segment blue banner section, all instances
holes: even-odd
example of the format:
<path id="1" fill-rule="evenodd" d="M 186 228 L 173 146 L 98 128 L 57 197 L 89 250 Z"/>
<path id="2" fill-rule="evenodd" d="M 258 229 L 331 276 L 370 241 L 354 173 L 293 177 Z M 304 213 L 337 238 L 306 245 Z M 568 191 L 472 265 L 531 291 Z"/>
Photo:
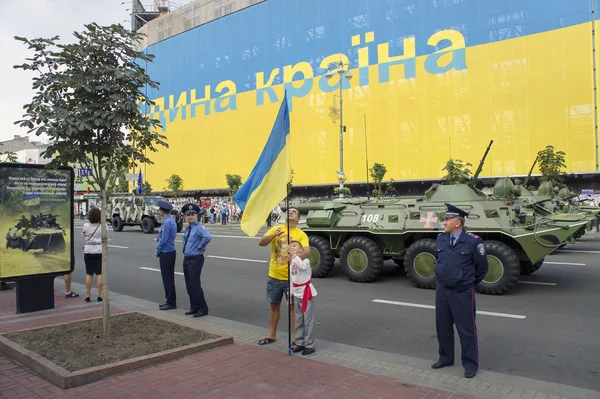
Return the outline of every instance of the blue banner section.
<path id="1" fill-rule="evenodd" d="M 404 38 L 415 37 L 416 56 L 430 54 L 451 44 L 445 39 L 431 46 L 427 43 L 430 37 L 441 30 L 456 30 L 462 34 L 468 47 L 525 36 L 591 21 L 591 0 L 529 0 L 517 1 L 487 0 L 361 0 L 269 0 L 186 32 L 151 46 L 147 51 L 158 56 L 148 67 L 149 74 L 161 84 L 159 90 L 148 90 L 151 98 L 174 95 L 196 88 L 199 92 L 197 98 L 203 98 L 204 86 L 211 85 L 211 99 L 224 94 L 225 90 L 217 91 L 217 83 L 228 80 L 234 81 L 238 93 L 257 89 L 256 73 L 264 72 L 266 82 L 272 69 L 305 61 L 311 65 L 316 75 L 324 75 L 327 71 L 318 67 L 321 61 L 329 55 L 341 53 L 347 56 L 353 68 L 358 67 L 358 49 L 369 46 L 368 65 L 379 64 L 377 44 L 389 43 L 389 57 L 404 54 Z M 363 36 L 369 32 L 374 32 L 373 41 L 353 44 L 353 36 Z M 283 83 L 281 72 L 272 80 L 275 85 Z M 296 79 L 302 78 L 302 74 L 297 74 Z"/>

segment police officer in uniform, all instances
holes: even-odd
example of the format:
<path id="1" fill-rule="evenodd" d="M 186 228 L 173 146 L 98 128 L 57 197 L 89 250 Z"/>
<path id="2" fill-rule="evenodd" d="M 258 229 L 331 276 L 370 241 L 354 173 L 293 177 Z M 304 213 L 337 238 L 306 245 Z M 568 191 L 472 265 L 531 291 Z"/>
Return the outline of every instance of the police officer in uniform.
<path id="1" fill-rule="evenodd" d="M 478 368 L 478 342 L 475 318 L 476 311 L 475 302 L 475 286 L 482 281 L 488 270 L 488 264 L 484 245 L 482 239 L 474 234 L 467 232 L 463 229 L 466 217 L 468 213 L 446 202 L 447 211 L 444 217 L 444 232 L 437 237 L 435 273 L 436 277 L 436 327 L 439 346 L 439 360 L 430 367 L 437 369 L 454 364 L 454 329 L 452 325 L 456 325 L 462 348 L 461 357 L 462 363 L 465 370 L 464 376 L 469 379 L 476 375 Z"/>
<path id="2" fill-rule="evenodd" d="M 176 303 L 175 274 L 174 276 L 176 258 L 175 239 L 177 235 L 177 227 L 175 221 L 169 212 L 174 208 L 169 202 L 163 201 L 158 201 L 158 205 L 163 221 L 158 233 L 157 242 L 157 247 L 155 254 L 159 259 L 160 267 L 165 294 L 166 302 L 158 307 L 161 310 L 169 310 L 177 308 Z"/>
<path id="3" fill-rule="evenodd" d="M 208 314 L 208 308 L 201 285 L 201 273 L 204 262 L 204 254 L 206 247 L 211 240 L 211 236 L 203 223 L 197 221 L 197 215 L 200 214 L 200 207 L 192 203 L 188 203 L 182 208 L 182 212 L 185 216 L 188 224 L 183 236 L 183 249 L 184 257 L 183 268 L 187 291 L 190 299 L 190 310 L 184 314 L 196 317 L 201 317 Z"/>

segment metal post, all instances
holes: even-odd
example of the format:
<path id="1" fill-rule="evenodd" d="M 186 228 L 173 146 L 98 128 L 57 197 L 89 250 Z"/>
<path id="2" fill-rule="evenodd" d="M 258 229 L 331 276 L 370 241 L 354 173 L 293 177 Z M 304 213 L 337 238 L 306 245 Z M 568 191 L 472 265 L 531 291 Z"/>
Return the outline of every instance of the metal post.
<path id="1" fill-rule="evenodd" d="M 340 174 L 341 172 L 340 181 L 340 198 L 344 198 L 344 191 L 343 193 L 344 186 L 343 177 L 344 179 L 343 171 L 344 173 L 343 164 L 343 113 L 342 109 L 343 103 L 342 95 L 343 75 L 339 75 L 340 95 L 339 94 L 340 101 L 340 134 L 339 138 L 340 142 Z M 341 66 L 341 60 L 340 63 Z"/>

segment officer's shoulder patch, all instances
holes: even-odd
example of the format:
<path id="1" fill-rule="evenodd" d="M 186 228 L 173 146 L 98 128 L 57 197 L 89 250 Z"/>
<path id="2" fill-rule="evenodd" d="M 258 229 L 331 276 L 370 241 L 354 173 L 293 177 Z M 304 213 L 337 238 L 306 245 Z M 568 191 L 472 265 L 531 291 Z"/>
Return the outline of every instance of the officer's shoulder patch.
<path id="1" fill-rule="evenodd" d="M 438 234 L 438 236 L 439 237 L 445 234 L 446 233 L 442 233 Z"/>
<path id="2" fill-rule="evenodd" d="M 206 230 L 205 226 L 204 225 L 200 225 L 200 229 L 202 230 Z"/>
<path id="3" fill-rule="evenodd" d="M 480 240 L 482 239 L 478 236 L 470 232 L 467 232 L 467 236 L 468 235 L 476 239 Z"/>
<path id="4" fill-rule="evenodd" d="M 482 256 L 485 255 L 485 247 L 483 243 L 477 245 L 477 248 L 479 252 Z"/>

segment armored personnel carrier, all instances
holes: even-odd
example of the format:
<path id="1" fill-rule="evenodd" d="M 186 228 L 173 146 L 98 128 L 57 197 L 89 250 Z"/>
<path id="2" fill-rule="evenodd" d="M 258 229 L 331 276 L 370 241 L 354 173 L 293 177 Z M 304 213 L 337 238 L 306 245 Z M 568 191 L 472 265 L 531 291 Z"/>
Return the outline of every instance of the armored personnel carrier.
<path id="1" fill-rule="evenodd" d="M 465 228 L 483 239 L 489 263 L 489 272 L 477 288 L 480 293 L 498 295 L 510 292 L 524 268 L 539 263 L 569 237 L 588 222 L 578 214 L 551 214 L 540 216 L 527 206 L 516 205 L 508 201 L 489 199 L 474 186 L 492 143 L 491 142 L 476 172 L 468 184 L 434 185 L 427 191 L 425 197 L 378 200 L 356 199 L 340 199 L 295 205 L 301 212 L 300 227 L 308 234 L 311 248 L 311 262 L 314 277 L 326 277 L 333 267 L 335 258 L 339 258 L 344 273 L 351 281 L 367 283 L 374 280 L 380 274 L 384 260 L 390 259 L 403 266 L 407 275 L 415 286 L 428 289 L 435 289 L 436 236 L 443 232 L 443 218 L 446 201 L 470 213 L 465 221 Z"/>
<path id="2" fill-rule="evenodd" d="M 6 237 L 7 241 L 6 248 L 20 249 L 24 251 L 35 250 L 41 250 L 44 252 L 61 252 L 65 250 L 66 246 L 65 237 L 65 230 L 55 221 L 58 215 L 44 214 L 40 214 L 36 216 L 32 215 L 29 219 L 22 215 L 18 223 L 7 232 Z"/>
<path id="3" fill-rule="evenodd" d="M 153 234 L 155 227 L 162 225 L 162 219 L 158 205 L 159 200 L 166 201 L 166 198 L 159 196 L 142 196 L 127 193 L 123 194 L 113 194 L 107 210 L 107 218 L 116 232 L 122 231 L 124 226 L 140 226 L 143 232 L 147 234 Z M 183 228 L 183 219 L 179 210 L 174 208 L 170 212 L 177 224 L 177 231 L 181 232 Z"/>

